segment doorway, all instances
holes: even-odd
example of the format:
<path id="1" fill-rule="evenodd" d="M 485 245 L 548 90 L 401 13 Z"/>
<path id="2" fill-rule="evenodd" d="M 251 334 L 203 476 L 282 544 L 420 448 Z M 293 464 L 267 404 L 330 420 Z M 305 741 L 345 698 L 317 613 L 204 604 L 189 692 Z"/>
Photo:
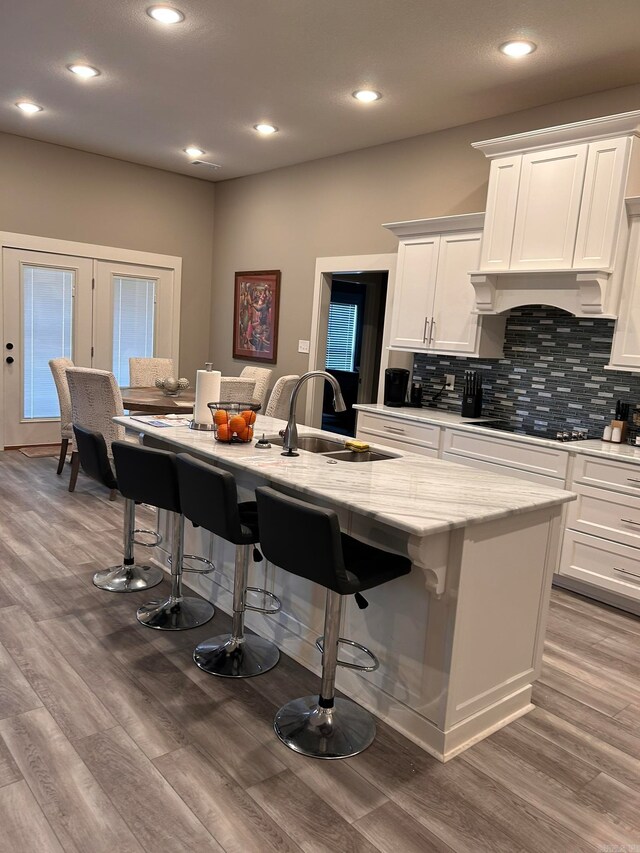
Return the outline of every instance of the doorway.
<path id="1" fill-rule="evenodd" d="M 372 402 L 382 400 L 384 373 L 385 369 L 393 362 L 392 366 L 404 366 L 404 361 L 400 364 L 396 364 L 396 356 L 389 350 L 390 342 L 390 324 L 397 258 L 395 253 L 328 257 L 317 258 L 316 262 L 308 370 L 325 369 L 326 362 L 327 334 L 334 274 L 343 279 L 367 273 L 386 274 L 387 278 L 386 298 L 382 301 L 384 305 L 384 316 L 382 338 L 380 351 L 376 366 L 378 372 L 377 395 L 373 393 Z M 324 383 L 317 382 L 308 384 L 307 389 L 304 424 L 320 428 L 322 424 Z M 375 355 L 371 362 L 375 361 Z"/>
<path id="2" fill-rule="evenodd" d="M 355 436 L 356 416 L 355 403 L 371 403 L 377 401 L 384 324 L 388 274 L 385 270 L 380 272 L 334 273 L 331 277 L 331 291 L 326 336 L 325 369 L 335 377 L 340 384 L 347 409 L 341 413 L 335 413 L 332 403 L 333 397 L 329 384 L 324 387 L 321 428 L 349 436 Z"/>
<path id="3" fill-rule="evenodd" d="M 32 248 L 24 237 L 25 246 L 16 247 L 20 240 L 3 242 L 0 287 L 4 343 L 4 362 L 0 385 L 3 403 L 3 417 L 0 426 L 0 447 L 57 443 L 60 438 L 58 398 L 48 362 L 51 358 L 66 357 L 79 366 L 113 370 L 119 385 L 129 385 L 128 361 L 129 355 L 173 357 L 177 364 L 179 310 L 179 263 L 170 267 L 148 265 L 143 261 L 168 257 L 117 250 L 108 251 L 128 257 L 126 261 L 108 260 L 98 256 L 100 247 L 87 246 L 91 254 L 65 254 L 61 250 L 67 246 L 77 249 L 83 245 L 30 237 L 37 248 Z"/>

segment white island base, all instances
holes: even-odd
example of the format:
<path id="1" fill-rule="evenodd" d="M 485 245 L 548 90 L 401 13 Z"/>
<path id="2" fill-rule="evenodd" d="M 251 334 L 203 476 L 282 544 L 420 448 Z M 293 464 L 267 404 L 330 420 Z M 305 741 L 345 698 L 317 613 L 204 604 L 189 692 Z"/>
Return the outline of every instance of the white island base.
<path id="1" fill-rule="evenodd" d="M 367 542 L 411 557 L 413 572 L 365 593 L 370 607 L 360 611 L 351 595 L 346 600 L 341 635 L 368 646 L 380 659 L 380 670 L 365 674 L 338 668 L 337 687 L 441 761 L 446 761 L 488 735 L 531 710 L 532 683 L 539 674 L 552 574 L 557 565 L 562 504 L 573 497 L 565 492 L 535 486 L 541 495 L 528 495 L 528 504 L 539 502 L 533 509 L 520 505 L 499 517 L 482 521 L 482 497 L 476 490 L 482 482 L 486 504 L 492 504 L 492 493 L 511 482 L 517 491 L 522 482 L 479 472 L 449 463 L 407 455 L 403 459 L 374 463 L 379 478 L 382 465 L 432 466 L 433 477 L 466 478 L 462 493 L 478 507 L 473 523 L 440 529 L 430 534 L 410 532 L 344 506 L 342 498 L 330 499 L 330 482 L 321 496 L 304 484 L 325 460 L 307 453 L 295 460 L 283 460 L 275 447 L 269 460 L 247 448 L 225 448 L 212 455 L 212 440 L 192 434 L 175 441 L 165 432 L 146 430 L 145 443 L 191 453 L 235 473 L 241 500 L 252 499 L 255 486 L 270 483 L 282 491 L 337 510 L 343 530 Z M 325 590 L 264 561 L 250 567 L 250 585 L 266 588 L 282 600 L 282 610 L 273 617 L 247 611 L 246 626 L 276 643 L 282 651 L 318 674 L 321 660 L 314 643 L 323 631 Z M 187 574 L 184 581 L 226 613 L 231 613 L 234 547 L 186 522 L 185 551 L 213 559 L 218 570 L 211 576 Z M 343 464 L 342 474 L 362 478 L 364 466 Z M 166 569 L 168 553 L 163 545 L 156 550 L 156 561 Z M 159 513 L 159 527 L 168 543 L 167 513 Z M 425 495 L 415 493 L 416 505 L 424 503 Z M 283 694 L 282 704 L 296 697 Z M 211 635 L 218 633 L 213 617 Z"/>

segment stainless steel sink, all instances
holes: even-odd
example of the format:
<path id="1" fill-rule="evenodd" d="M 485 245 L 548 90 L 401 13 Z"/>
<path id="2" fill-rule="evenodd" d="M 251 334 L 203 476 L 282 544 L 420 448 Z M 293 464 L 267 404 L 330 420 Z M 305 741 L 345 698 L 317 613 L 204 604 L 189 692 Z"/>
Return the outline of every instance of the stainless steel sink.
<path id="1" fill-rule="evenodd" d="M 356 451 L 346 449 L 338 451 L 323 453 L 325 457 L 341 461 L 357 463 L 379 461 L 398 458 L 397 456 L 379 451 Z"/>
<path id="2" fill-rule="evenodd" d="M 299 450 L 303 450 L 309 452 L 323 454 L 330 452 L 344 449 L 344 442 L 334 440 L 314 435 L 302 435 L 298 437 L 297 445 Z M 280 435 L 269 436 L 268 440 L 274 445 L 283 446 L 283 439 Z"/>

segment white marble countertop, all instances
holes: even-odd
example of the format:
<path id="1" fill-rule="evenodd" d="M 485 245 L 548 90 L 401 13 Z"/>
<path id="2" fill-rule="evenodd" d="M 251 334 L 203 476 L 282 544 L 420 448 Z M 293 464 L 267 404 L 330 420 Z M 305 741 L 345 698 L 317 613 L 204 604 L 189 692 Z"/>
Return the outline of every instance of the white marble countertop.
<path id="1" fill-rule="evenodd" d="M 275 445 L 269 450 L 256 450 L 254 443 L 230 445 L 216 442 L 211 433 L 194 431 L 186 427 L 156 428 L 130 417 L 119 417 L 114 420 L 130 429 L 170 443 L 177 450 L 193 451 L 225 466 L 235 467 L 335 506 L 344 508 L 420 537 L 561 504 L 576 498 L 572 493 L 450 462 L 386 448 L 397 458 L 357 464 L 341 461 L 331 465 L 322 455 L 301 451 L 299 457 L 289 458 L 281 456 L 281 447 Z M 275 434 L 286 425 L 283 421 L 258 415 L 254 436 Z M 328 438 L 332 434 L 299 425 L 299 434 L 318 434 Z M 344 442 L 345 436 L 332 436 Z"/>
<path id="2" fill-rule="evenodd" d="M 478 421 L 491 421 L 497 418 L 464 418 L 458 413 L 437 409 L 405 407 L 389 407 L 382 404 L 355 404 L 354 409 L 375 414 L 382 414 L 403 420 L 433 424 L 438 426 L 465 430 L 490 435 L 496 438 L 527 443 L 536 446 L 545 446 L 573 453 L 581 453 L 613 459 L 622 462 L 640 464 L 640 446 L 607 442 L 595 438 L 577 442 L 561 442 L 556 440 L 500 431 L 483 427 Z"/>

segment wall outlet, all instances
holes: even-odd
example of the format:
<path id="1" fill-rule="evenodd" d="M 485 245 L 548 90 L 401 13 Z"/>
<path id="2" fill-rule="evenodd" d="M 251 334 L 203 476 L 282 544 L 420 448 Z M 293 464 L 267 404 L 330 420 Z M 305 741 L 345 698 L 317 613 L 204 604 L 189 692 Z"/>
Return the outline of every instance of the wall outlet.
<path id="1" fill-rule="evenodd" d="M 309 353 L 310 349 L 310 344 L 309 340 L 299 340 L 298 345 L 298 353 Z"/>
<path id="2" fill-rule="evenodd" d="M 455 374 L 445 374 L 445 390 L 452 391 L 454 390 L 455 382 Z"/>

